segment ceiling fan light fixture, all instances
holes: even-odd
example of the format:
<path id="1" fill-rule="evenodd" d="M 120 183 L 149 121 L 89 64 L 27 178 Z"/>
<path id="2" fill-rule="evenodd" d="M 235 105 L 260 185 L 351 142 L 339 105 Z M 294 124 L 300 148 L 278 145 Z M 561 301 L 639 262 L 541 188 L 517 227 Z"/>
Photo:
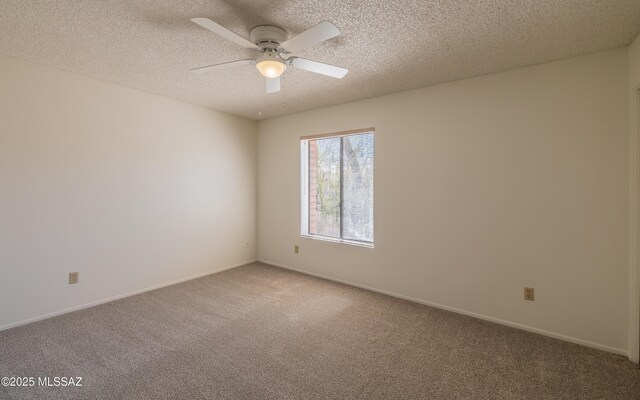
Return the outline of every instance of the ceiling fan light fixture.
<path id="1" fill-rule="evenodd" d="M 278 58 L 271 56 L 265 56 L 264 58 L 260 59 L 256 62 L 256 67 L 263 76 L 267 78 L 275 78 L 279 77 L 283 74 L 287 67 L 286 63 L 282 60 Z"/>
<path id="2" fill-rule="evenodd" d="M 292 55 L 284 59 L 283 55 L 288 55 L 323 42 L 340 35 L 338 28 L 329 21 L 324 21 L 290 38 L 288 33 L 280 27 L 269 25 L 259 25 L 251 29 L 248 40 L 206 17 L 191 18 L 191 21 L 212 32 L 242 47 L 259 52 L 257 58 L 238 60 L 190 69 L 195 73 L 201 73 L 220 70 L 231 67 L 254 64 L 262 76 L 266 77 L 266 94 L 275 93 L 281 90 L 281 76 L 289 67 L 335 78 L 342 78 L 348 73 L 348 69 L 302 58 Z"/>

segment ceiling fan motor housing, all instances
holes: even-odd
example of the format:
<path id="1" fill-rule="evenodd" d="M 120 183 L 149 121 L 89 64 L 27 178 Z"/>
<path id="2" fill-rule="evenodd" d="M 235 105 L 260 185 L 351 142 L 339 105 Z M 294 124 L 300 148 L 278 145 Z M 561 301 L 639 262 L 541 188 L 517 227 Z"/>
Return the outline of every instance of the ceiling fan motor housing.
<path id="1" fill-rule="evenodd" d="M 277 49 L 281 43 L 287 40 L 287 32 L 281 28 L 269 25 L 261 25 L 253 28 L 250 32 L 250 40 L 255 44 L 262 49 Z"/>

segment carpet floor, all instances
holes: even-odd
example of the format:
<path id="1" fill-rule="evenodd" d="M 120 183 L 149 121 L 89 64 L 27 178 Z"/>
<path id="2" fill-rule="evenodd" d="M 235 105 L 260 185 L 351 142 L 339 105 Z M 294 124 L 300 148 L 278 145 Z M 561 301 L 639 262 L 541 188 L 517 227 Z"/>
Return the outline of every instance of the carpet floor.
<path id="1" fill-rule="evenodd" d="M 0 332 L 0 377 L 35 377 L 34 387 L 0 387 L 0 399 L 417 399 L 640 399 L 640 367 L 624 357 L 612 354 L 270 266 L 256 263 L 84 310 Z M 54 377 L 82 377 L 81 387 L 56 386 Z M 37 377 L 50 379 L 39 383 Z"/>

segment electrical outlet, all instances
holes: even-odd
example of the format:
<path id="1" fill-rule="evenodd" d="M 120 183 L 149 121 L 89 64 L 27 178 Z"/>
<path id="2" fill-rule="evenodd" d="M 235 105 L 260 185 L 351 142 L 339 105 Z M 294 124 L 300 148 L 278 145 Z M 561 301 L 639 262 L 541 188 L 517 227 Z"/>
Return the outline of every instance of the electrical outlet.
<path id="1" fill-rule="evenodd" d="M 524 289 L 524 299 L 530 301 L 534 301 L 534 288 L 530 288 L 526 287 Z"/>
<path id="2" fill-rule="evenodd" d="M 78 272 L 73 272 L 69 273 L 69 284 L 77 284 L 78 282 Z"/>
<path id="3" fill-rule="evenodd" d="M 294 245 L 294 253 L 297 254 L 299 253 L 299 247 L 298 245 Z"/>

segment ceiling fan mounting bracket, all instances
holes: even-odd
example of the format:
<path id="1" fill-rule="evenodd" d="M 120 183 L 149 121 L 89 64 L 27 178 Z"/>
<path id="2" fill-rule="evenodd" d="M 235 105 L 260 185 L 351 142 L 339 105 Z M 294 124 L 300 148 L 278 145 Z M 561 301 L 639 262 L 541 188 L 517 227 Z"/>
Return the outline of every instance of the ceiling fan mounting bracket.
<path id="1" fill-rule="evenodd" d="M 283 29 L 279 27 L 268 25 L 261 25 L 255 27 L 251 30 L 249 35 L 251 42 L 255 44 L 262 49 L 278 49 L 279 45 L 287 39 L 287 32 Z"/>

